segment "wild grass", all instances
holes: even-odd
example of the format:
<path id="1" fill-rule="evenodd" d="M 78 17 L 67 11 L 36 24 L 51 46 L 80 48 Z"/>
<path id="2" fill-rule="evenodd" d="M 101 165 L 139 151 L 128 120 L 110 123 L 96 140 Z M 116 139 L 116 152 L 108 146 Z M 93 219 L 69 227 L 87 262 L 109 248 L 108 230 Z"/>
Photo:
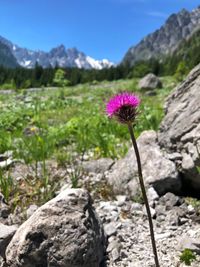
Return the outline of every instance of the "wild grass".
<path id="1" fill-rule="evenodd" d="M 34 92 L 28 90 L 19 92 L 15 92 L 11 95 L 0 95 L 0 154 L 8 150 L 13 150 L 15 158 L 24 160 L 25 164 L 33 164 L 35 167 L 35 177 L 40 181 L 33 186 L 38 190 L 39 186 L 43 186 L 48 199 L 49 178 L 46 169 L 46 160 L 54 158 L 58 163 L 65 164 L 65 156 L 67 162 L 73 153 L 79 154 L 84 159 L 84 155 L 89 153 L 94 158 L 106 157 L 117 158 L 124 156 L 128 148 L 129 138 L 127 129 L 115 122 L 108 119 L 105 114 L 105 103 L 112 95 L 122 91 L 126 91 L 135 92 L 141 99 L 141 105 L 135 131 L 137 137 L 144 130 L 152 129 L 157 130 L 162 119 L 163 115 L 163 104 L 166 97 L 175 85 L 175 81 L 170 77 L 164 77 L 162 80 L 164 85 L 164 89 L 158 89 L 156 96 L 148 96 L 139 90 L 137 86 L 138 80 L 121 80 L 114 82 L 106 82 L 95 84 L 87 84 L 70 87 L 46 89 L 38 90 Z M 6 196 L 10 195 L 5 187 L 13 188 L 11 184 L 5 185 L 1 181 L 0 189 L 6 191 Z M 43 173 L 39 178 L 38 169 L 38 163 L 42 164 Z M 77 174 L 72 178 L 73 182 L 73 186 L 77 187 Z M 0 180 L 2 180 L 3 174 L 1 174 Z"/>
<path id="2" fill-rule="evenodd" d="M 180 256 L 180 261 L 185 263 L 185 265 L 189 266 L 193 263 L 192 262 L 196 260 L 196 256 L 194 252 L 190 249 L 187 248 L 183 250 Z"/>
<path id="3" fill-rule="evenodd" d="M 4 196 L 5 200 L 8 201 L 9 199 L 9 197 L 13 191 L 14 187 L 14 182 L 12 178 L 9 173 L 6 174 L 6 176 L 2 170 L 0 170 L 0 190 Z"/>

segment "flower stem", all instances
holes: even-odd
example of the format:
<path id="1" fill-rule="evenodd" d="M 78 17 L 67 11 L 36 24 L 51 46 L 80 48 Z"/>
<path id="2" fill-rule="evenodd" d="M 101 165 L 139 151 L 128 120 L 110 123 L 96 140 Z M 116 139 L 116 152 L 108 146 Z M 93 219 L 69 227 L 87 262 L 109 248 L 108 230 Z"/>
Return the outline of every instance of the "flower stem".
<path id="1" fill-rule="evenodd" d="M 147 213 L 149 223 L 150 233 L 152 245 L 154 256 L 155 262 L 155 266 L 157 267 L 161 266 L 159 264 L 156 245 L 154 234 L 153 223 L 152 221 L 150 209 L 146 192 L 143 178 L 142 171 L 141 162 L 138 148 L 136 140 L 134 135 L 133 128 L 132 124 L 128 124 L 128 128 L 130 133 L 131 138 L 137 161 L 138 169 L 138 173 L 140 185 L 144 201 Z"/>

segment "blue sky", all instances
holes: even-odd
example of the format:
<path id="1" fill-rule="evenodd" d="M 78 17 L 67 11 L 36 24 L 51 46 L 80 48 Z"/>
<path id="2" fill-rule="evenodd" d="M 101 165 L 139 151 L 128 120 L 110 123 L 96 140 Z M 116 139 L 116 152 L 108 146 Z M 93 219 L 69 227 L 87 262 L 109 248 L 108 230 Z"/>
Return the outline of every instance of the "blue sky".
<path id="1" fill-rule="evenodd" d="M 97 59 L 107 58 L 112 61 L 119 62 L 122 58 L 129 47 L 137 43 L 146 35 L 159 28 L 165 21 L 170 14 L 178 12 L 183 8 L 191 10 L 200 5 L 200 1 L 194 0 L 0 0 L 0 35 L 23 47 L 40 50 L 48 51 L 52 48 L 64 43 L 67 48 L 71 47 L 75 47 L 87 54 Z"/>

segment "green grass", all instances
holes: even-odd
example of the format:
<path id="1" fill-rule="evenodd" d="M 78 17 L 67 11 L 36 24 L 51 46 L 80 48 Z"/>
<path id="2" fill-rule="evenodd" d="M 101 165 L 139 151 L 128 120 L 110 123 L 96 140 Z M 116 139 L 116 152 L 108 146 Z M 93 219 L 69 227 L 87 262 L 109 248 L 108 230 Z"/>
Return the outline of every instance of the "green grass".
<path id="1" fill-rule="evenodd" d="M 185 263 L 185 265 L 190 266 L 192 262 L 196 260 L 196 256 L 192 250 L 187 248 L 183 250 L 181 255 L 180 256 L 180 261 Z"/>
<path id="2" fill-rule="evenodd" d="M 152 129 L 157 130 L 163 115 L 163 106 L 164 100 L 176 83 L 171 77 L 165 77 L 161 79 L 165 87 L 157 90 L 157 95 L 153 96 L 147 96 L 137 88 L 138 80 L 121 80 L 113 82 L 106 82 L 95 84 L 87 84 L 70 87 L 47 90 L 45 89 L 37 92 L 23 91 L 15 93 L 11 95 L 0 95 L 0 154 L 11 149 L 14 153 L 15 158 L 23 159 L 26 163 L 35 165 L 36 175 L 37 178 L 37 166 L 38 162 L 42 162 L 44 169 L 44 173 L 42 179 L 39 184 L 47 188 L 49 183 L 45 170 L 45 163 L 47 159 L 55 158 L 64 165 L 64 157 L 75 152 L 82 156 L 89 152 L 93 154 L 93 158 L 108 157 L 115 158 L 119 158 L 124 156 L 128 149 L 129 141 L 129 135 L 126 127 L 108 119 L 105 113 L 105 105 L 107 100 L 114 94 L 124 91 L 135 92 L 141 99 L 141 104 L 137 121 L 135 128 L 135 133 L 137 137 L 142 131 Z"/>
<path id="3" fill-rule="evenodd" d="M 169 77 L 162 78 L 165 87 L 158 90 L 157 96 L 148 96 L 142 95 L 137 87 L 138 79 L 103 83 L 96 85 L 87 85 L 47 90 L 42 90 L 36 93 L 23 92 L 20 94 L 15 94 L 6 98 L 1 95 L 0 104 L 2 111 L 0 115 L 0 153 L 10 149 L 20 152 L 20 148 L 18 144 L 27 143 L 33 143 L 35 138 L 33 134 L 28 139 L 24 134 L 25 129 L 35 127 L 41 129 L 39 134 L 45 143 L 52 143 L 51 149 L 53 154 L 61 144 L 70 145 L 74 145 L 76 151 L 80 153 L 85 153 L 91 150 L 98 151 L 98 157 L 107 157 L 118 158 L 124 155 L 126 152 L 125 146 L 129 138 L 126 127 L 109 120 L 105 114 L 105 103 L 112 95 L 125 90 L 127 91 L 134 92 L 140 96 L 141 100 L 141 104 L 135 132 L 137 137 L 144 130 L 152 129 L 157 130 L 160 122 L 163 116 L 163 101 L 174 85 L 174 81 Z M 123 147 L 116 145 L 124 143 Z M 33 153 L 30 148 L 30 153 Z"/>
<path id="4" fill-rule="evenodd" d="M 9 199 L 9 195 L 10 196 L 14 189 L 14 182 L 12 178 L 8 172 L 6 175 L 5 175 L 1 169 L 0 172 L 0 190 L 4 196 L 6 201 L 10 200 Z"/>

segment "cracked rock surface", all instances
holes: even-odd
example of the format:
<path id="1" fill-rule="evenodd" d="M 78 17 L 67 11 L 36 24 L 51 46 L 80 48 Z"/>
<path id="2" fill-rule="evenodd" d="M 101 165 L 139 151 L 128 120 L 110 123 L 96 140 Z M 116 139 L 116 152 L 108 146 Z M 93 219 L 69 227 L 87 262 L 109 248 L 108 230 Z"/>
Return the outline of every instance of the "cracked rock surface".
<path id="1" fill-rule="evenodd" d="M 157 142 L 157 133 L 152 130 L 142 132 L 137 141 L 140 153 L 142 167 L 144 179 L 147 186 L 152 185 L 156 190 L 159 195 L 162 195 L 169 191 L 176 193 L 180 192 L 181 186 L 181 181 L 177 170 L 175 164 L 160 148 Z M 116 162 L 106 176 L 108 183 L 112 185 L 115 193 L 121 193 L 125 192 L 133 196 L 136 195 L 139 189 L 137 163 L 135 155 L 133 148 L 130 148 L 126 156 Z"/>
<path id="2" fill-rule="evenodd" d="M 165 105 L 165 110 L 166 114 L 161 124 L 160 129 L 158 133 L 158 137 L 159 145 L 169 153 L 179 153 L 179 158 L 175 159 L 176 164 L 179 168 L 182 173 L 186 183 L 190 185 L 194 189 L 200 189 L 200 174 L 197 170 L 196 166 L 200 166 L 200 63 L 192 70 L 184 82 L 179 85 L 168 98 Z"/>
<path id="3" fill-rule="evenodd" d="M 7 266 L 12 267 L 34 267 L 38 266 L 61 267 L 99 267 L 102 260 L 103 262 L 105 241 L 102 227 L 96 214 L 92 206 L 90 197 L 86 190 L 80 189 L 69 189 L 62 192 L 55 198 L 51 200 L 39 208 L 37 210 L 27 221 L 20 226 L 6 249 L 6 258 Z"/>

